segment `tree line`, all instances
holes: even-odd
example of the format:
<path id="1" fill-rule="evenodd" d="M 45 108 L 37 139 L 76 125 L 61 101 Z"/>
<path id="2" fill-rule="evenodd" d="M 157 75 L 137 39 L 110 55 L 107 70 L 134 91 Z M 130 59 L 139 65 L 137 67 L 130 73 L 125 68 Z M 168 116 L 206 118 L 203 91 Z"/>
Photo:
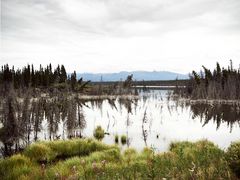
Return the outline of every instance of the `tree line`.
<path id="1" fill-rule="evenodd" d="M 25 66 L 21 69 L 19 69 L 19 68 L 15 70 L 14 66 L 10 68 L 8 64 L 1 66 L 0 75 L 0 84 L 12 84 L 15 89 L 32 87 L 34 88 L 39 87 L 49 87 L 58 84 L 65 84 L 65 83 L 69 84 L 72 89 L 76 89 L 75 88 L 78 82 L 80 84 L 82 83 L 82 79 L 77 80 L 77 76 L 75 71 L 69 75 L 68 75 L 64 66 L 65 65 L 59 65 L 54 69 L 53 69 L 51 64 L 47 65 L 44 69 L 42 65 L 40 65 L 39 69 L 35 69 L 33 65 L 29 65 Z"/>
<path id="2" fill-rule="evenodd" d="M 133 76 L 129 75 L 123 83 L 117 82 L 113 84 L 107 86 L 103 86 L 101 82 L 98 87 L 93 85 L 95 84 L 90 84 L 93 86 L 89 86 L 91 81 L 83 81 L 83 78 L 77 78 L 76 71 L 68 75 L 64 66 L 65 65 L 58 65 L 54 70 L 51 64 L 47 65 L 44 69 L 42 65 L 37 70 L 33 65 L 29 65 L 25 66 L 21 69 L 17 69 L 15 70 L 14 66 L 10 68 L 8 64 L 1 67 L 0 74 L 0 93 L 5 94 L 10 90 L 8 89 L 22 90 L 30 88 L 37 89 L 35 88 L 40 88 L 45 91 L 50 90 L 54 88 L 59 90 L 81 92 L 88 92 L 88 94 L 95 94 L 99 95 L 104 94 L 128 94 L 132 93 L 131 91 L 131 87 L 133 84 Z"/>
<path id="3" fill-rule="evenodd" d="M 234 69 L 233 66 L 232 60 L 230 60 L 230 64 L 227 68 L 221 67 L 219 63 L 217 61 L 215 69 L 212 71 L 204 66 L 202 66 L 204 70 L 199 73 L 194 70 L 190 76 L 190 79 L 184 92 L 184 95 L 193 99 L 228 99 L 232 100 L 236 99 L 240 99 L 240 66 L 238 69 Z"/>

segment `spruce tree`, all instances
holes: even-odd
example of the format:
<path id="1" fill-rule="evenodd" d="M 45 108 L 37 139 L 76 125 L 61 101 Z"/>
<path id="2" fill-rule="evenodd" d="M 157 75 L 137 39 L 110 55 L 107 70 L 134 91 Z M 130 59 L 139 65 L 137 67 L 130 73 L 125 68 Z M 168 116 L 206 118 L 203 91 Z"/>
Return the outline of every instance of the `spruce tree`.
<path id="1" fill-rule="evenodd" d="M 67 75 L 64 65 L 61 65 L 60 76 L 60 83 L 65 83 L 67 79 Z"/>

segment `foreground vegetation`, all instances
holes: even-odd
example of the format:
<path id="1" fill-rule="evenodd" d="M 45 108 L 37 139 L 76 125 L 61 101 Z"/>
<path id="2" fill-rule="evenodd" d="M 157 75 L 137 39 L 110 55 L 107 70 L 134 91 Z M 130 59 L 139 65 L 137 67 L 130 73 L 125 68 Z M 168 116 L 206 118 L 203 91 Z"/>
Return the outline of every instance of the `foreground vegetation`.
<path id="1" fill-rule="evenodd" d="M 240 142 L 233 143 L 225 152 L 212 143 L 206 140 L 202 140 L 194 143 L 188 142 L 177 142 L 171 143 L 168 152 L 157 154 L 151 149 L 144 149 L 140 154 L 133 149 L 128 149 L 121 153 L 119 147 L 106 145 L 98 141 L 87 139 L 75 139 L 64 141 L 46 141 L 35 143 L 27 147 L 21 154 L 17 154 L 0 161 L 0 176 L 3 179 L 174 179 L 237 179 L 240 175 Z"/>

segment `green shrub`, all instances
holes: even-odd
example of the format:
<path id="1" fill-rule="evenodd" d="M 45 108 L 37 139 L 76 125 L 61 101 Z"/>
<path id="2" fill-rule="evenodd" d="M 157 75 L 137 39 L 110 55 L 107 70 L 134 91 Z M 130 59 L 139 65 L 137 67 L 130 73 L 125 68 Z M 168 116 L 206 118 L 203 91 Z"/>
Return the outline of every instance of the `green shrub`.
<path id="1" fill-rule="evenodd" d="M 230 167 L 235 174 L 240 178 L 240 141 L 236 142 L 231 143 L 231 144 L 228 148 L 226 154 L 226 158 Z"/>
<path id="2" fill-rule="evenodd" d="M 104 131 L 101 126 L 97 126 L 97 128 L 95 129 L 93 134 L 96 139 L 98 140 L 102 140 L 104 137 Z"/>
<path id="3" fill-rule="evenodd" d="M 121 138 L 121 142 L 123 145 L 127 143 L 127 136 L 126 135 L 122 135 Z"/>

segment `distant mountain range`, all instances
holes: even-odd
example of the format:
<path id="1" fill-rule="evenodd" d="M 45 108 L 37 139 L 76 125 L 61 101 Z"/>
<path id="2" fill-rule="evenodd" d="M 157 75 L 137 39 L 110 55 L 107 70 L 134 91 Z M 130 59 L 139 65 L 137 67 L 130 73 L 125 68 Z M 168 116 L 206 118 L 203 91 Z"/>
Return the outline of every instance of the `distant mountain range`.
<path id="1" fill-rule="evenodd" d="M 133 79 L 139 81 L 146 80 L 144 81 L 155 80 L 175 80 L 176 78 L 181 79 L 187 79 L 189 78 L 187 74 L 182 74 L 166 71 L 151 71 L 153 72 L 145 71 L 133 71 L 129 72 L 125 71 L 120 71 L 122 72 L 114 73 L 77 73 L 77 78 L 79 78 L 83 77 L 84 80 L 89 80 L 93 82 L 106 81 L 114 81 L 125 80 L 127 76 L 133 74 Z"/>

